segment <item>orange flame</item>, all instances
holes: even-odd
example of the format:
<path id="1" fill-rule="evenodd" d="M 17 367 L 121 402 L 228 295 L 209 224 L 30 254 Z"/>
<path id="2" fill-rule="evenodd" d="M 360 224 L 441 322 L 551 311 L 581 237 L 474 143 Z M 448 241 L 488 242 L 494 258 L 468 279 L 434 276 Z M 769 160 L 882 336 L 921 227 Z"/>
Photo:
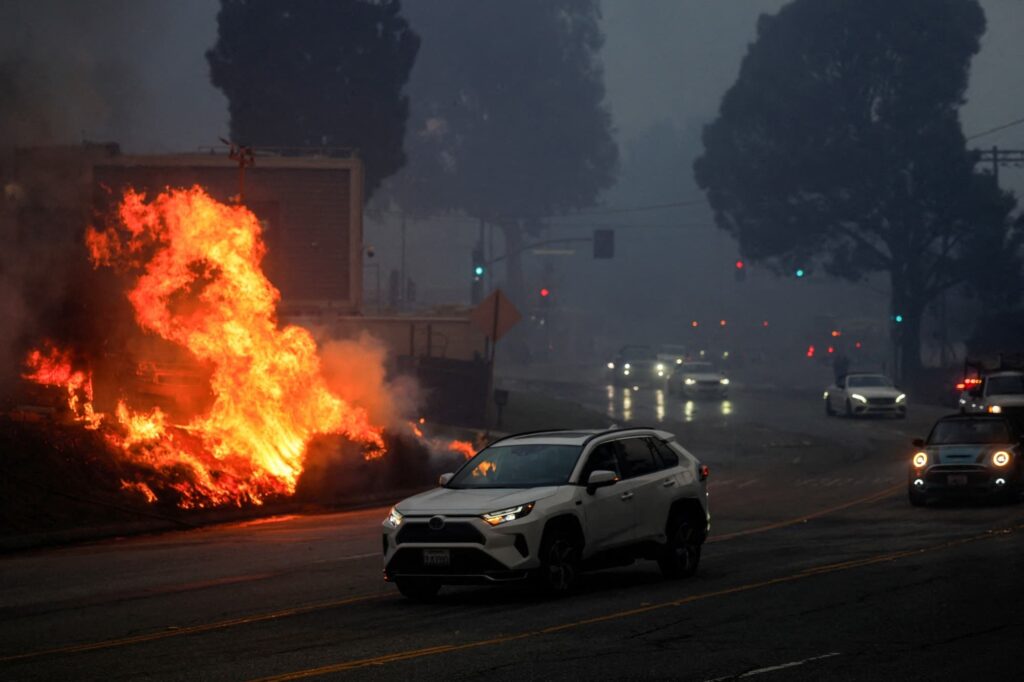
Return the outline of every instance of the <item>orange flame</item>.
<path id="1" fill-rule="evenodd" d="M 73 369 L 69 353 L 56 348 L 52 343 L 46 342 L 45 351 L 38 349 L 31 351 L 25 362 L 28 371 L 21 376 L 26 379 L 42 385 L 63 387 L 67 392 L 67 405 L 74 419 L 83 423 L 87 429 L 98 429 L 104 417 L 93 410 L 93 389 L 91 375 Z"/>
<path id="2" fill-rule="evenodd" d="M 468 459 L 472 458 L 476 454 L 477 450 L 473 444 L 467 441 L 457 440 L 453 440 L 448 445 L 448 450 L 464 455 Z"/>
<path id="3" fill-rule="evenodd" d="M 147 203 L 143 194 L 128 190 L 119 208 L 119 225 L 87 231 L 86 244 L 95 267 L 115 267 L 137 277 L 127 294 L 140 328 L 187 349 L 194 359 L 211 369 L 212 407 L 181 425 L 171 425 L 162 410 L 136 411 L 124 400 L 118 403 L 106 439 L 131 457 L 164 473 L 168 484 L 181 494 L 181 507 L 262 502 L 269 495 L 294 493 L 308 443 L 317 435 L 338 434 L 362 445 L 367 459 L 384 454 L 383 430 L 371 423 L 366 411 L 331 393 L 322 375 L 316 343 L 307 329 L 277 324 L 276 308 L 280 295 L 260 269 L 265 250 L 258 219 L 244 207 L 221 204 L 196 187 L 188 190 L 168 190 Z M 66 386 L 73 414 L 91 428 L 97 428 L 105 417 L 93 411 L 91 375 L 72 368 L 68 354 L 50 348 L 49 354 L 34 350 L 29 356 L 27 378 L 42 384 Z"/>

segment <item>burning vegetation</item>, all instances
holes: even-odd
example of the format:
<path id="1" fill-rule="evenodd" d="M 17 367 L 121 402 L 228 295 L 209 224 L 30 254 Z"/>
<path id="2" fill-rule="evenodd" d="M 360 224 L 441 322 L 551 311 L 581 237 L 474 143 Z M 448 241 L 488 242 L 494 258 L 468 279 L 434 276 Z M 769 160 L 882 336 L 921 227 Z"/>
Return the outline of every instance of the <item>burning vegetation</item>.
<path id="1" fill-rule="evenodd" d="M 23 377 L 38 384 L 58 387 L 64 393 L 71 420 L 99 433 L 112 451 L 133 465 L 120 485 L 152 502 L 169 500 L 181 508 L 253 504 L 294 493 L 310 443 L 323 436 L 339 436 L 358 446 L 365 459 L 379 458 L 386 450 L 382 424 L 374 423 L 366 408 L 345 400 L 325 380 L 315 339 L 306 328 L 278 323 L 276 312 L 279 294 L 259 266 L 266 251 L 257 218 L 246 208 L 219 203 L 199 188 L 164 191 L 151 199 L 128 190 L 107 225 L 87 230 L 85 242 L 93 266 L 114 272 L 126 286 L 133 320 L 130 344 L 138 349 L 132 381 L 125 381 L 124 373 L 115 373 L 110 392 L 117 394 L 112 410 L 95 407 L 93 364 L 102 365 L 101 358 L 80 357 L 77 349 L 46 341 L 27 355 Z M 146 383 L 155 388 L 148 393 L 128 387 Z"/>

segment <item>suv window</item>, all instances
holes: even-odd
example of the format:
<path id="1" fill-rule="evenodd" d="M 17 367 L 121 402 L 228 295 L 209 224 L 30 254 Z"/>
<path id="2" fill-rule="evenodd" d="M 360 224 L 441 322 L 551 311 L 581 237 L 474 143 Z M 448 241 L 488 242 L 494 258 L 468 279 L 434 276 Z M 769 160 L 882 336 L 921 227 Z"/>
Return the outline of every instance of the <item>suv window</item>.
<path id="1" fill-rule="evenodd" d="M 647 443 L 655 453 L 657 458 L 660 462 L 662 468 L 671 468 L 679 465 L 679 455 L 674 451 L 665 443 L 656 438 L 649 438 Z"/>
<path id="2" fill-rule="evenodd" d="M 580 483 L 585 484 L 588 480 L 591 473 L 597 470 L 605 470 L 612 471 L 621 476 L 616 449 L 616 445 L 613 441 L 596 446 L 590 454 L 586 464 L 580 477 Z"/>
<path id="3" fill-rule="evenodd" d="M 630 438 L 619 441 L 622 455 L 621 463 L 623 479 L 638 477 L 656 471 L 660 468 L 655 461 L 654 454 L 643 438 Z"/>

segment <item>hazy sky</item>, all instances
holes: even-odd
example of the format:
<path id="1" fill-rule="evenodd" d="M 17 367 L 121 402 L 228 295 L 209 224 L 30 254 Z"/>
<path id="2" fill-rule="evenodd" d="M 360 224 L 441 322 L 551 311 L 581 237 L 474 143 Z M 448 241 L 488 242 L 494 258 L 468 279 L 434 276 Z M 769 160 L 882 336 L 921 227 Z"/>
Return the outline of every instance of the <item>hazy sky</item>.
<path id="1" fill-rule="evenodd" d="M 13 130 L 36 130 L 44 118 L 51 134 L 49 141 L 116 140 L 128 151 L 186 151 L 213 144 L 227 131 L 226 99 L 209 84 L 204 52 L 216 41 L 217 0 L 0 0 L 0 60 L 15 58 L 25 74 L 25 96 L 32 100 Z M 602 0 L 607 40 L 603 57 L 609 101 L 623 148 L 655 125 L 669 123 L 691 135 L 715 114 L 721 96 L 734 80 L 761 13 L 777 11 L 786 0 Z M 711 228 L 706 206 L 673 214 L 641 215 L 638 219 L 701 223 L 699 230 L 636 230 L 620 232 L 616 263 L 594 262 L 582 255 L 556 265 L 570 292 L 573 280 L 608 284 L 606 306 L 630 310 L 636 288 L 616 286 L 625 276 L 658 290 L 682 292 L 671 300 L 680 316 L 695 314 L 691 302 L 706 305 L 711 316 L 728 303 L 719 293 L 732 285 L 730 267 L 736 247 L 724 233 Z M 989 21 L 981 52 L 973 64 L 968 102 L 962 113 L 968 135 L 1024 116 L 1024 0 L 981 0 Z M 410 231 L 409 252 L 422 255 L 410 264 L 410 273 L 433 300 L 462 300 L 467 294 L 464 266 L 476 236 L 454 221 Z M 757 311 L 788 300 L 791 308 L 812 306 L 811 287 L 773 279 L 754 270 L 751 285 L 732 297 Z M 366 238 L 378 247 L 380 269 L 385 272 L 398 265 L 398 225 L 369 223 Z M 651 184 L 651 202 L 675 201 L 694 191 L 686 163 L 680 165 L 678 183 Z M 864 292 L 828 283 L 815 282 L 826 305 L 851 307 L 865 301 Z M 971 143 L 1024 148 L 1024 125 Z M 1002 184 L 1024 196 L 1024 169 L 1006 169 Z M 0 139 L 11 130 L 0 105 Z M 884 306 L 884 292 L 877 292 L 875 305 Z M 580 290 L 581 301 L 594 292 Z M 609 278 L 608 266 L 618 270 Z"/>
<path id="2" fill-rule="evenodd" d="M 216 39 L 217 0 L 91 0 L 84 2 L 49 0 L 0 0 L 0 56 L 50 64 L 58 73 L 49 73 L 50 98 L 61 102 L 58 134 L 65 139 L 118 139 L 129 149 L 153 151 L 187 150 L 214 143 L 226 131 L 226 101 L 209 83 L 204 52 Z M 625 141 L 658 121 L 671 120 L 680 126 L 699 124 L 715 114 L 721 95 L 734 79 L 741 59 L 754 35 L 758 14 L 776 11 L 785 0 L 602 0 L 607 38 L 604 56 L 609 100 L 621 138 Z M 982 0 L 989 24 L 982 51 L 973 64 L 969 101 L 963 113 L 967 133 L 991 128 L 1024 115 L 1024 0 Z M 1024 145 L 1024 126 L 985 138 L 983 144 Z"/>

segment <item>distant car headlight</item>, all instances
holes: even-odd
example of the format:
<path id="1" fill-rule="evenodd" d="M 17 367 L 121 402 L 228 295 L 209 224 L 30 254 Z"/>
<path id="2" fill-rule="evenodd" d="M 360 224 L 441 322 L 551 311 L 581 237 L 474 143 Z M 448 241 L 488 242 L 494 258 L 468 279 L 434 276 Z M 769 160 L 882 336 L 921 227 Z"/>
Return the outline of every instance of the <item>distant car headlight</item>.
<path id="1" fill-rule="evenodd" d="M 681 358 L 677 358 L 675 362 L 675 364 L 680 365 L 683 363 L 683 359 Z"/>
<path id="2" fill-rule="evenodd" d="M 997 405 L 992 405 L 987 408 L 987 412 L 994 414 L 1001 414 L 1003 410 L 1001 406 Z"/>
<path id="3" fill-rule="evenodd" d="M 898 403 L 902 403 L 906 401 L 906 394 L 900 394 L 896 397 L 895 402 Z"/>
<path id="4" fill-rule="evenodd" d="M 630 370 L 628 369 L 624 369 L 623 371 L 623 375 L 625 376 L 629 376 L 630 374 Z"/>
<path id="5" fill-rule="evenodd" d="M 695 379 L 688 377 L 687 376 L 684 380 L 684 384 L 689 386 L 694 385 L 697 383 Z"/>
<path id="6" fill-rule="evenodd" d="M 665 368 L 665 365 L 659 362 L 656 366 L 656 370 L 659 372 L 664 372 Z"/>
<path id="7" fill-rule="evenodd" d="M 608 363 L 607 364 L 607 368 L 611 370 L 615 370 L 615 366 L 614 362 L 610 362 Z"/>
<path id="8" fill-rule="evenodd" d="M 867 403 L 867 399 L 863 396 L 859 394 L 851 394 L 851 398 L 866 404 Z"/>
<path id="9" fill-rule="evenodd" d="M 917 468 L 922 468 L 927 465 L 928 461 L 928 457 L 927 453 L 923 452 L 919 452 L 914 455 L 912 459 L 913 465 Z"/>
<path id="10" fill-rule="evenodd" d="M 723 385 L 729 385 L 730 381 L 728 378 L 724 378 L 720 379 L 720 384 Z"/>
<path id="11" fill-rule="evenodd" d="M 631 364 L 627 362 L 623 366 L 623 368 L 627 370 L 631 369 Z"/>
<path id="12" fill-rule="evenodd" d="M 395 528 L 399 527 L 404 518 L 402 514 L 398 511 L 396 507 L 392 507 L 385 521 L 385 525 L 391 528 Z"/>
<path id="13" fill-rule="evenodd" d="M 522 518 L 529 514 L 535 506 L 535 502 L 531 502 L 526 504 L 497 511 L 484 514 L 480 517 L 491 526 L 495 526 Z"/>
<path id="14" fill-rule="evenodd" d="M 823 395 L 823 398 L 827 400 L 829 397 L 829 392 L 827 391 L 825 391 Z"/>
<path id="15" fill-rule="evenodd" d="M 1009 453 L 1005 451 L 999 451 L 993 454 L 992 459 L 993 464 L 998 467 L 1004 467 L 1008 465 L 1010 461 L 1011 457 Z"/>

